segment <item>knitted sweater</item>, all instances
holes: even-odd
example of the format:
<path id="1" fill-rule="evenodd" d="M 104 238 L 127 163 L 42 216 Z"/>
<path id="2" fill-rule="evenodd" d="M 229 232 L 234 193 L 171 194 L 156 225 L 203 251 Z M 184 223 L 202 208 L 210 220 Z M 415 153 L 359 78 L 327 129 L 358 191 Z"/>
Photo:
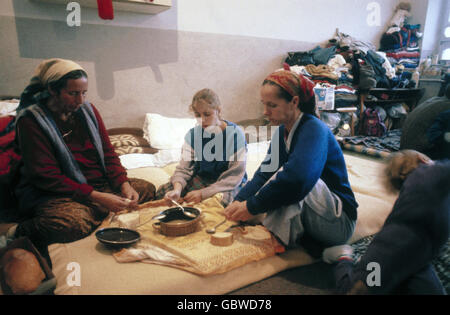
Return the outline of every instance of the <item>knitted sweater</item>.
<path id="1" fill-rule="evenodd" d="M 185 142 L 182 148 L 182 157 L 171 179 L 171 183 L 179 182 L 184 188 L 192 177 L 197 176 L 215 182 L 202 190 L 202 199 L 210 197 L 219 192 L 232 191 L 237 191 L 247 180 L 246 169 L 246 143 L 243 131 L 235 124 L 226 120 L 227 126 L 221 133 L 215 134 L 208 133 L 201 126 L 197 126 L 191 129 L 185 136 Z"/>
<path id="2" fill-rule="evenodd" d="M 250 213 L 255 214 L 261 213 L 301 201 L 312 189 L 320 177 L 332 192 L 339 196 L 343 203 L 343 209 L 350 218 L 356 220 L 357 216 L 356 210 L 358 206 L 348 180 L 348 176 L 345 161 L 341 150 L 331 131 L 322 121 L 310 114 L 304 114 L 294 132 L 289 150 L 287 149 L 284 137 L 286 131 L 284 124 L 279 127 L 272 138 L 267 157 L 255 173 L 253 179 L 244 186 L 235 199 L 241 201 L 247 201 L 247 207 Z M 279 169 L 273 181 L 269 180 Z"/>

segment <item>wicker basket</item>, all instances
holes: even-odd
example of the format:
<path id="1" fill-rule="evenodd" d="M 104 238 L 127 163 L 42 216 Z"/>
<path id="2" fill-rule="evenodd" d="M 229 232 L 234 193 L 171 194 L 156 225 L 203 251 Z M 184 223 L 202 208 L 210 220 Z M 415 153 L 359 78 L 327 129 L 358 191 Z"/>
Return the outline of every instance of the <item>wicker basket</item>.
<path id="1" fill-rule="evenodd" d="M 167 214 L 165 218 L 162 219 L 158 222 L 153 223 L 153 228 L 157 230 L 162 234 L 168 236 L 181 236 L 196 232 L 200 218 L 200 212 L 198 209 L 187 207 L 185 207 L 186 210 L 195 214 L 197 216 L 194 218 L 189 218 L 184 215 L 180 208 L 171 208 L 162 212 L 162 214 Z"/>

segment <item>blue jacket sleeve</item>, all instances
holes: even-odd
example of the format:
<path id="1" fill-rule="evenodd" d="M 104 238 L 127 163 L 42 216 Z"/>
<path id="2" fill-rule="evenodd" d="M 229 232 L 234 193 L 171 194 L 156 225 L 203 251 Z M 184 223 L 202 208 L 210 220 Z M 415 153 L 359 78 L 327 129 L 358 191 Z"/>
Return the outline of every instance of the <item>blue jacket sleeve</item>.
<path id="1" fill-rule="evenodd" d="M 300 201 L 310 192 L 322 174 L 327 159 L 328 149 L 328 134 L 326 129 L 314 120 L 310 120 L 299 126 L 297 130 L 292 142 L 292 147 L 287 160 L 282 169 L 277 174 L 274 180 L 271 181 L 256 194 L 247 199 L 247 207 L 250 213 L 255 214 L 261 213 Z"/>
<path id="2" fill-rule="evenodd" d="M 444 139 L 443 138 L 445 133 L 450 131 L 450 109 L 439 114 L 436 118 L 433 123 L 427 131 L 427 135 L 429 142 L 433 144 L 437 144 L 441 143 Z"/>
<path id="3" fill-rule="evenodd" d="M 272 177 L 275 172 L 280 167 L 277 165 L 275 170 L 274 168 L 271 172 L 267 171 L 268 167 L 265 166 L 271 165 L 272 161 L 271 155 L 272 147 L 272 143 L 269 148 L 265 158 L 259 167 L 254 174 L 252 179 L 248 182 L 245 185 L 239 192 L 235 199 L 239 201 L 245 201 L 250 197 L 256 194 L 265 183 Z"/>

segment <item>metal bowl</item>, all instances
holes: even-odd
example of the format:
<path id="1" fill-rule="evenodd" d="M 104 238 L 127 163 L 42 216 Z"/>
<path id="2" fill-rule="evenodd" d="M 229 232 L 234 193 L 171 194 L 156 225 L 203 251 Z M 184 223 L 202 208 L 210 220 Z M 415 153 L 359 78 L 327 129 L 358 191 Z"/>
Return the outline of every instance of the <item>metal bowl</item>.
<path id="1" fill-rule="evenodd" d="M 95 235 L 98 241 L 106 245 L 116 247 L 127 246 L 135 243 L 140 240 L 140 234 L 136 231 L 124 228 L 112 227 L 104 228 L 97 231 Z"/>

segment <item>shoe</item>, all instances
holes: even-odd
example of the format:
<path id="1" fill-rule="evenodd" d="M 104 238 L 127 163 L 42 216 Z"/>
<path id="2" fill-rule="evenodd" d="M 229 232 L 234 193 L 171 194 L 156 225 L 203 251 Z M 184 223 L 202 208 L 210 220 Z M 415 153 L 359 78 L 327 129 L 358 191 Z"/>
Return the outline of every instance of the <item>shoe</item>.
<path id="1" fill-rule="evenodd" d="M 0 224 L 0 248 L 6 247 L 7 245 L 15 239 L 15 234 L 18 224 L 14 223 L 10 224 Z"/>
<path id="2" fill-rule="evenodd" d="M 6 236 L 10 229 L 11 228 L 15 226 L 17 226 L 17 224 L 15 223 L 0 223 L 0 235 L 4 235 Z"/>
<path id="3" fill-rule="evenodd" d="M 340 245 L 327 248 L 323 251 L 322 256 L 323 261 L 329 264 L 332 264 L 344 259 L 353 261 L 353 249 L 350 245 L 344 244 L 346 245 Z"/>

